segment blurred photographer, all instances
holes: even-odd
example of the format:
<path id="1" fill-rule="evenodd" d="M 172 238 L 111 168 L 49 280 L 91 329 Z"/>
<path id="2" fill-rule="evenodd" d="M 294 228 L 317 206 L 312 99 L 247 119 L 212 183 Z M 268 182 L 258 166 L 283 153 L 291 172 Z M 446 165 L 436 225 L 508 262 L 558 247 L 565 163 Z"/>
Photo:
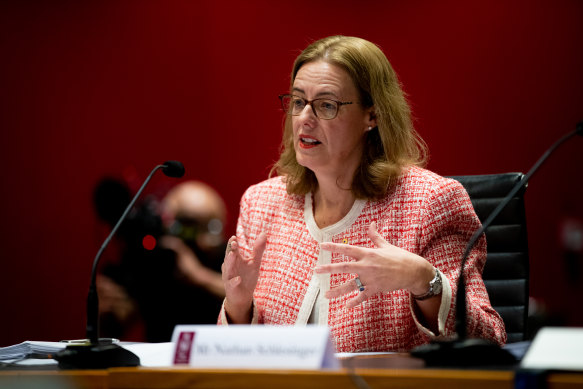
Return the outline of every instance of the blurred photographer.
<path id="1" fill-rule="evenodd" d="M 173 250 L 176 254 L 176 265 L 181 275 L 187 278 L 189 282 L 202 288 L 223 300 L 225 293 L 220 272 L 220 267 L 225 250 L 224 225 L 226 218 L 226 208 L 222 199 L 212 188 L 201 182 L 191 181 L 180 184 L 171 190 L 165 197 L 162 204 L 162 221 L 168 233 L 160 239 L 161 246 Z"/>
<path id="2" fill-rule="evenodd" d="M 105 266 L 97 281 L 100 304 L 101 332 L 103 336 L 122 338 L 126 340 L 144 340 L 150 342 L 169 341 L 175 324 L 215 324 L 225 294 L 220 272 L 220 268 L 225 250 L 224 225 L 226 218 L 226 207 L 218 193 L 206 184 L 196 181 L 186 181 L 172 188 L 159 203 L 152 198 L 132 212 L 127 224 L 119 232 L 120 260 Z M 119 188 L 113 191 L 111 182 L 104 188 L 103 181 L 95 192 L 96 205 L 99 213 L 100 204 L 107 203 L 113 208 L 111 196 L 121 197 Z M 101 218 L 113 224 L 100 213 Z"/>

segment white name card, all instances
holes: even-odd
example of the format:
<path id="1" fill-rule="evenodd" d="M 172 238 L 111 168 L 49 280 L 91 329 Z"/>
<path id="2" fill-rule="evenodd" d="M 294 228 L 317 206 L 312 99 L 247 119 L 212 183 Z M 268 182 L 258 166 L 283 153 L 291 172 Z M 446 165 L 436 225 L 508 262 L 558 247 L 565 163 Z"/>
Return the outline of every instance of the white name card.
<path id="1" fill-rule="evenodd" d="M 572 328 L 546 327 L 539 330 L 521 362 L 521 367 L 527 369 L 566 370 L 583 371 L 583 328 Z"/>
<path id="2" fill-rule="evenodd" d="M 338 368 L 340 364 L 334 355 L 334 351 L 330 338 L 329 329 L 324 326 L 314 326 L 310 325 L 301 327 L 289 326 L 243 325 L 218 326 L 214 325 L 177 325 L 174 330 L 172 340 L 175 346 L 173 360 L 175 365 L 187 365 L 195 367 L 214 368 L 248 368 L 271 369 L 305 369 Z"/>

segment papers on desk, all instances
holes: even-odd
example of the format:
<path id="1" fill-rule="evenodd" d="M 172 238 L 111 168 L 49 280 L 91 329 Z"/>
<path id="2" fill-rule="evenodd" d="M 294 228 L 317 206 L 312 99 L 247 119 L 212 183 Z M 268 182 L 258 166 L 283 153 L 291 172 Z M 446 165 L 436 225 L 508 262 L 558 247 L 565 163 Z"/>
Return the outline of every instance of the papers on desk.
<path id="1" fill-rule="evenodd" d="M 521 368 L 528 369 L 561 370 L 566 370 L 583 371 L 583 328 L 562 328 L 544 327 L 537 334 L 521 363 Z"/>
<path id="2" fill-rule="evenodd" d="M 173 365 L 172 359 L 174 352 L 175 346 L 173 342 L 157 343 L 139 343 L 125 344 L 122 342 L 121 346 L 126 349 L 132 352 L 140 358 L 140 365 L 147 367 L 168 367 Z"/>
<path id="3" fill-rule="evenodd" d="M 51 358 L 53 355 L 66 347 L 69 343 L 59 342 L 26 341 L 19 344 L 0 348 L 0 362 L 13 365 L 26 366 L 56 365 L 57 361 Z M 170 342 L 162 343 L 147 343 L 119 342 L 120 346 L 134 353 L 140 358 L 141 366 L 152 367 L 164 367 L 173 366 L 172 357 L 174 349 L 174 344 Z"/>
<path id="4" fill-rule="evenodd" d="M 0 348 L 0 361 L 17 360 L 27 358 L 38 358 L 45 359 L 49 358 L 67 346 L 67 343 L 56 342 L 30 341 L 26 341 L 19 344 Z"/>

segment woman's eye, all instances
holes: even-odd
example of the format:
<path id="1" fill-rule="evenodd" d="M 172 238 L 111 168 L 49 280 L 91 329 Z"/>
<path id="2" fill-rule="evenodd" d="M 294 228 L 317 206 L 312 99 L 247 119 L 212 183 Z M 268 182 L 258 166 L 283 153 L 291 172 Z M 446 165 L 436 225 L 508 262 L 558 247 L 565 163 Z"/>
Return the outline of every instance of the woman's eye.
<path id="1" fill-rule="evenodd" d="M 334 102 L 330 101 L 321 101 L 319 104 L 319 108 L 326 111 L 333 111 L 336 109 L 336 105 Z"/>
<path id="2" fill-rule="evenodd" d="M 292 101 L 292 106 L 296 107 L 297 108 L 301 108 L 305 106 L 303 99 L 298 98 L 294 98 Z"/>

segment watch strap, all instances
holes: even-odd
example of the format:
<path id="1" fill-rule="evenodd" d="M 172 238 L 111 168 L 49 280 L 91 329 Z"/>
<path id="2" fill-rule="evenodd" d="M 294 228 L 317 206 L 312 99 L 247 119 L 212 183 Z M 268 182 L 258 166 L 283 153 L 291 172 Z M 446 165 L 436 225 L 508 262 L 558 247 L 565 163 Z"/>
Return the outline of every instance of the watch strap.
<path id="1" fill-rule="evenodd" d="M 412 293 L 411 294 L 414 299 L 420 301 L 425 300 L 438 294 L 441 293 L 441 288 L 437 287 L 438 283 L 440 287 L 442 282 L 441 275 L 438 269 L 434 268 L 435 272 L 435 277 L 429 282 L 429 288 L 427 292 L 420 295 L 416 295 Z"/>

